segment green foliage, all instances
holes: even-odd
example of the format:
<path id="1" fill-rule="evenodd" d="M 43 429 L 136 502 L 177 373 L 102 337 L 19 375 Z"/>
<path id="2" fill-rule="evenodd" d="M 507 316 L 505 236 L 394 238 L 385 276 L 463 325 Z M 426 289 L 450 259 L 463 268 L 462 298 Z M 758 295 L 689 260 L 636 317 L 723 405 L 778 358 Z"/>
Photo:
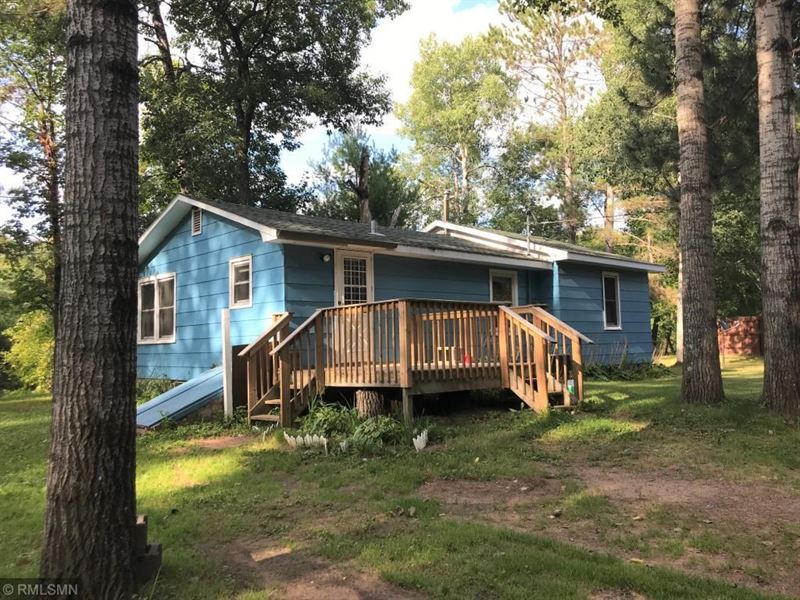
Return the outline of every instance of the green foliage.
<path id="1" fill-rule="evenodd" d="M 496 133 L 506 127 L 516 105 L 515 85 L 493 54 L 490 41 L 484 37 L 467 37 L 458 44 L 437 41 L 434 36 L 421 41 L 419 58 L 414 66 L 411 80 L 413 91 L 407 103 L 395 108 L 403 124 L 402 133 L 411 139 L 413 144 L 407 167 L 420 181 L 423 193 L 428 201 L 426 208 L 427 217 L 441 217 L 441 200 L 446 190 L 450 192 L 450 221 L 475 224 L 481 211 L 478 190 L 480 184 L 487 175 L 487 165 L 493 148 L 497 146 Z"/>
<path id="2" fill-rule="evenodd" d="M 176 64 L 174 69 L 155 68 L 142 80 L 145 100 L 143 158 L 149 186 L 142 186 L 146 204 L 156 206 L 179 186 L 218 199 L 252 204 L 267 203 L 274 208 L 292 208 L 307 197 L 301 191 L 288 189 L 278 162 L 280 149 L 296 147 L 296 138 L 315 119 L 330 128 L 344 129 L 358 119 L 371 125 L 390 107 L 382 78 L 371 76 L 360 69 L 361 52 L 379 18 L 392 18 L 406 9 L 403 0 L 316 0 L 300 3 L 289 0 L 260 3 L 247 0 L 174 0 L 170 5 L 168 18 L 176 33 L 171 45 L 187 53 L 190 49 L 201 56 L 201 66 L 169 57 Z"/>
<path id="3" fill-rule="evenodd" d="M 587 365 L 585 369 L 585 374 L 588 380 L 610 381 L 614 380 L 625 381 L 641 381 L 668 377 L 673 374 L 672 370 L 662 364 L 647 362 L 622 362 L 624 363 L 609 365 L 594 363 Z"/>
<path id="4" fill-rule="evenodd" d="M 399 444 L 407 439 L 406 430 L 405 426 L 399 421 L 393 417 L 382 415 L 366 419 L 361 422 L 356 428 L 350 440 L 354 447 L 362 451 L 367 451 L 376 449 L 388 445 L 395 445 Z"/>
<path id="5" fill-rule="evenodd" d="M 310 408 L 302 423 L 301 432 L 313 435 L 319 435 L 332 438 L 337 437 L 345 438 L 351 436 L 355 431 L 360 421 L 356 409 L 336 404 L 328 404 L 321 402 L 315 402 Z"/>
<path id="6" fill-rule="evenodd" d="M 146 378 L 142 379 L 137 379 L 136 386 L 136 404 L 142 404 L 150 400 L 175 387 L 176 383 L 169 379 L 163 378 Z"/>
<path id="7" fill-rule="evenodd" d="M 351 185 L 356 185 L 362 150 L 366 148 L 369 153 L 369 187 L 370 207 L 373 218 L 386 227 L 392 223 L 395 211 L 399 211 L 395 225 L 407 225 L 415 221 L 417 216 L 419 191 L 417 184 L 406 177 L 399 165 L 399 154 L 394 150 L 384 151 L 376 147 L 362 128 L 353 128 L 344 133 L 335 134 L 326 148 L 322 160 L 313 166 L 313 185 L 322 196 L 322 200 L 311 205 L 310 212 L 322 216 L 350 221 L 358 221 L 360 217 L 360 203 Z"/>
<path id="8" fill-rule="evenodd" d="M 432 441 L 440 435 L 434 424 L 427 420 L 420 420 L 408 427 L 400 420 L 392 416 L 381 415 L 373 418 L 361 419 L 355 408 L 336 404 L 327 404 L 317 400 L 309 408 L 308 414 L 303 419 L 299 428 L 301 434 L 319 435 L 329 439 L 329 446 L 333 447 L 340 442 L 345 442 L 347 448 L 362 452 L 375 452 L 387 446 L 408 445 L 410 448 L 412 436 L 416 435 L 424 429 L 429 429 L 429 440 Z"/>
<path id="9" fill-rule="evenodd" d="M 49 312 L 42 310 L 22 314 L 13 326 L 4 332 L 11 341 L 11 348 L 3 356 L 6 363 L 10 365 L 12 371 L 18 380 L 27 387 L 39 391 L 49 391 L 52 383 L 54 342 L 54 335 L 52 318 Z"/>

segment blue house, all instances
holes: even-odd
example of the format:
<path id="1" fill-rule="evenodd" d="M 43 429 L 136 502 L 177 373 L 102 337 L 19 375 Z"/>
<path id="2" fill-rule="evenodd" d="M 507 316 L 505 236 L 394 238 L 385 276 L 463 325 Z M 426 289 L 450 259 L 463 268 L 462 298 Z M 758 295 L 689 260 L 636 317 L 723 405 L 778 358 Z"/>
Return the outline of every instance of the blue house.
<path id="1" fill-rule="evenodd" d="M 229 344 L 237 351 L 259 340 L 281 318 L 287 324 L 282 337 L 301 338 L 296 329 L 316 318 L 319 339 L 324 322 L 330 330 L 315 351 L 331 354 L 339 327 L 346 317 L 361 336 L 373 339 L 361 365 L 395 352 L 398 366 L 415 352 L 424 353 L 434 362 L 449 353 L 452 368 L 471 366 L 482 351 L 471 337 L 480 337 L 479 310 L 492 309 L 493 336 L 497 336 L 497 323 L 515 322 L 509 311 L 496 311 L 497 306 L 532 307 L 525 318 L 532 326 L 519 325 L 532 336 L 541 334 L 552 347 L 559 332 L 566 336 L 583 335 L 582 362 L 650 361 L 652 352 L 648 274 L 663 271 L 662 266 L 564 243 L 436 221 L 421 231 L 361 224 L 178 196 L 140 238 L 139 253 L 138 377 L 190 380 L 223 363 L 223 319 L 230 319 Z M 431 314 L 405 305 L 393 307 L 395 323 L 385 314 L 385 323 L 379 327 L 375 316 L 354 318 L 349 306 L 380 307 L 396 299 L 433 300 L 461 304 L 438 315 L 474 311 L 474 322 L 431 325 Z M 377 350 L 381 335 L 391 327 L 406 326 L 409 340 L 393 339 Z M 420 315 L 417 334 L 402 322 L 408 311 Z M 497 363 L 504 345 L 514 344 L 514 337 L 500 336 L 493 360 Z M 331 357 L 316 373 L 321 380 L 325 369 L 334 369 Z M 518 358 L 533 352 L 533 346 L 514 350 Z M 282 341 L 276 333 L 270 345 L 271 356 Z M 364 316 L 384 309 L 363 307 Z M 521 384 L 535 387 L 532 374 Z M 419 350 L 425 337 L 430 348 Z M 340 352 L 357 352 L 349 346 Z M 318 311 L 332 306 L 329 314 Z"/>

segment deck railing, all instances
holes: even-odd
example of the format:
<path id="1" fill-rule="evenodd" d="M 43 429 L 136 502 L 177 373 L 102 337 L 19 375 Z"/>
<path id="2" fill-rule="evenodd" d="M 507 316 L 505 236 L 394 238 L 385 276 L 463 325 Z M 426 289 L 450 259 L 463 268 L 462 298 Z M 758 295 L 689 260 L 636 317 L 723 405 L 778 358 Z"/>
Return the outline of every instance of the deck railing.
<path id="1" fill-rule="evenodd" d="M 320 309 L 293 331 L 269 347 L 271 371 L 266 374 L 272 387 L 265 388 L 258 382 L 252 392 L 257 396 L 268 392 L 280 398 L 282 424 L 288 425 L 308 403 L 311 397 L 328 386 L 347 387 L 400 387 L 415 394 L 455 389 L 508 386 L 536 410 L 545 409 L 549 393 L 563 391 L 566 405 L 572 402 L 568 381 L 574 374 L 577 387 L 575 397 L 582 398 L 581 340 L 589 340 L 539 307 L 502 307 L 492 303 L 407 299 L 397 299 L 355 305 Z M 255 372 L 260 374 L 258 359 L 253 358 Z"/>

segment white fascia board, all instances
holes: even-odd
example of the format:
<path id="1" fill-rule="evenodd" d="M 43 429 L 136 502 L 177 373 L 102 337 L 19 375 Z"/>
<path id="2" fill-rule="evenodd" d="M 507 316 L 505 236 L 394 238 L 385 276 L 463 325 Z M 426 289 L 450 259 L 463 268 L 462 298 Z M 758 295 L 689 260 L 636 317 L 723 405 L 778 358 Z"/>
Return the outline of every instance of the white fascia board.
<path id="1" fill-rule="evenodd" d="M 666 268 L 662 265 L 641 261 L 600 257 L 569 250 L 563 250 L 532 242 L 531 250 L 546 254 L 549 260 L 556 262 L 568 260 L 568 261 L 609 266 L 658 273 L 666 272 Z M 429 232 L 434 232 L 438 230 L 453 232 L 452 236 L 488 245 L 484 240 L 493 240 L 503 245 L 504 249 L 515 251 L 519 249 L 525 250 L 528 246 L 526 241 L 479 229 L 437 220 L 427 226 L 423 230 Z"/>
<path id="2" fill-rule="evenodd" d="M 156 248 L 190 210 L 195 205 L 203 210 L 255 230 L 261 234 L 262 241 L 274 241 L 279 233 L 273 228 L 268 227 L 230 212 L 211 206 L 206 203 L 182 194 L 178 194 L 167 207 L 142 235 L 139 240 L 138 260 L 140 264 L 149 257 Z"/>
<path id="3" fill-rule="evenodd" d="M 504 250 L 524 253 L 528 251 L 528 243 L 524 240 L 520 240 L 494 232 L 487 231 L 475 228 L 437 220 L 425 227 L 422 231 L 429 232 L 435 232 L 439 230 L 447 232 L 456 237 L 491 247 L 499 247 Z M 545 260 L 555 261 L 566 259 L 567 252 L 537 243 L 531 242 L 530 251 L 545 255 Z"/>
<path id="4" fill-rule="evenodd" d="M 530 269 L 552 270 L 552 263 L 533 259 L 495 256 L 448 250 L 442 250 L 416 247 L 412 246 L 398 245 L 396 249 L 390 250 L 376 250 L 376 254 L 389 254 L 415 258 L 481 264 L 487 264 L 497 266 L 506 266 Z"/>
<path id="5" fill-rule="evenodd" d="M 662 265 L 638 261 L 630 261 L 622 259 L 616 259 L 592 256 L 574 252 L 569 252 L 565 260 L 573 262 L 606 266 L 657 273 L 662 273 L 666 271 L 666 267 Z"/>

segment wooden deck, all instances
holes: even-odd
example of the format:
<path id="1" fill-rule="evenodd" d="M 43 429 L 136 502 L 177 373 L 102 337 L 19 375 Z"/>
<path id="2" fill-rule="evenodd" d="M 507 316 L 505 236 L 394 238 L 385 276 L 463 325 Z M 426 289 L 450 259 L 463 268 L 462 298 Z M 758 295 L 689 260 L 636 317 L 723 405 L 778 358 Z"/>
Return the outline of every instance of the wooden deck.
<path id="1" fill-rule="evenodd" d="M 583 399 L 583 377 L 581 344 L 590 340 L 537 306 L 507 307 L 484 303 L 398 299 L 387 301 L 320 309 L 295 330 L 289 332 L 290 314 L 279 315 L 263 335 L 239 354 L 248 360 L 248 413 L 251 419 L 274 420 L 287 427 L 307 406 L 311 398 L 330 387 L 365 388 L 401 388 L 405 413 L 409 417 L 413 395 L 453 391 L 504 387 L 510 389 L 535 410 L 545 410 L 553 393 L 561 394 L 561 404 L 568 405 Z M 272 414 L 272 407 L 280 407 L 280 415 Z"/>

